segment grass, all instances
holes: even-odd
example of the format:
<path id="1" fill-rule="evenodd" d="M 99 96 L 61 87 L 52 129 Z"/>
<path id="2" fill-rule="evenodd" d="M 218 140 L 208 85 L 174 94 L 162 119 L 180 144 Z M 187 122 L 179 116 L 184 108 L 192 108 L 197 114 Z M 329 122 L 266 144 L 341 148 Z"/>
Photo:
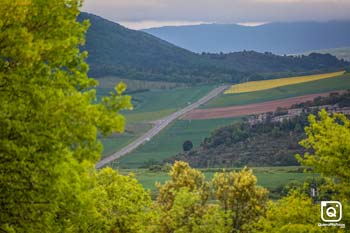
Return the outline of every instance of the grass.
<path id="1" fill-rule="evenodd" d="M 271 191 L 281 186 L 285 186 L 292 181 L 298 181 L 302 182 L 313 175 L 309 174 L 300 172 L 300 167 L 259 167 L 257 168 L 253 168 L 255 177 L 257 177 L 258 185 L 265 187 Z M 124 174 L 133 173 L 138 181 L 142 184 L 144 188 L 151 191 L 152 196 L 155 196 L 157 192 L 157 189 L 155 185 L 156 182 L 163 184 L 170 178 L 167 172 L 152 172 L 146 169 L 135 169 L 133 170 L 120 170 L 120 172 Z M 211 170 L 201 169 L 208 181 L 212 179 L 215 172 L 215 170 Z"/>
<path id="2" fill-rule="evenodd" d="M 350 74 L 346 74 L 338 77 L 309 82 L 298 84 L 286 86 L 279 87 L 267 90 L 264 90 L 246 93 L 233 94 L 225 95 L 223 94 L 212 100 L 200 108 L 208 108 L 225 107 L 239 105 L 249 104 L 262 102 L 279 99 L 287 98 L 309 94 L 313 94 L 338 90 L 350 89 Z"/>
<path id="3" fill-rule="evenodd" d="M 103 145 L 103 149 L 102 158 L 112 154 L 118 150 L 118 149 L 123 147 L 127 145 L 137 138 L 136 137 L 135 135 L 125 134 L 123 135 L 117 136 L 113 136 L 105 138 L 100 139 Z"/>
<path id="4" fill-rule="evenodd" d="M 234 94 L 259 91 L 270 89 L 278 87 L 286 86 L 290 85 L 303 83 L 325 79 L 337 77 L 342 75 L 346 72 L 344 71 L 339 71 L 341 72 L 337 72 L 321 74 L 294 77 L 275 79 L 268 80 L 258 81 L 247 82 L 231 86 L 226 92 L 225 90 L 225 94 Z"/>
<path id="5" fill-rule="evenodd" d="M 173 124 L 156 136 L 149 142 L 140 147 L 132 153 L 121 158 L 120 161 L 121 166 L 130 168 L 136 168 L 141 166 L 148 162 L 160 162 L 182 151 L 182 145 L 185 140 L 191 140 L 195 147 L 199 145 L 205 137 L 208 137 L 213 130 L 222 126 L 227 125 L 239 120 L 241 118 L 233 118 L 229 119 L 198 120 L 179 120 L 173 123 Z"/>
<path id="6" fill-rule="evenodd" d="M 99 83 L 99 88 L 113 88 L 117 83 L 122 82 L 126 83 L 128 87 L 128 90 L 152 89 L 168 89 L 182 87 L 188 86 L 188 85 L 181 83 L 177 83 L 161 81 L 150 81 L 140 80 L 124 79 L 113 76 L 106 76 L 97 79 Z"/>
<path id="7" fill-rule="evenodd" d="M 108 137 L 103 138 L 101 137 L 100 139 L 103 145 L 103 150 L 102 157 L 105 157 L 112 154 L 120 149 L 124 147 L 133 141 L 143 133 L 147 131 L 151 128 L 151 124 L 147 124 L 133 123 L 135 124 L 131 124 L 127 125 L 126 130 L 123 134 L 114 134 Z"/>
<path id="8" fill-rule="evenodd" d="M 111 137 L 101 139 L 104 147 L 103 153 L 103 157 L 112 154 L 133 141 L 143 133 L 150 129 L 150 125 L 149 122 L 162 118 L 184 107 L 191 102 L 198 100 L 213 89 L 215 85 L 201 85 L 203 86 L 190 87 L 165 90 L 154 90 L 132 94 L 134 109 L 133 111 L 127 111 L 121 112 L 125 115 L 127 124 L 126 129 L 127 127 L 126 133 L 111 136 Z M 97 95 L 99 99 L 104 95 L 108 95 L 112 89 L 108 88 L 97 89 Z"/>
<path id="9" fill-rule="evenodd" d="M 147 92 L 139 93 L 135 93 L 132 97 L 133 101 L 134 109 L 130 114 L 138 113 L 153 112 L 163 111 L 166 109 L 170 109 L 174 110 L 174 111 L 183 107 L 190 103 L 194 102 L 202 97 L 213 89 L 215 85 L 205 85 L 201 86 L 192 87 L 184 88 L 180 88 L 168 90 L 154 90 Z"/>
<path id="10" fill-rule="evenodd" d="M 129 113 L 127 113 L 125 114 L 126 120 L 128 123 L 137 122 L 150 122 L 155 120 L 160 119 L 169 115 L 177 110 L 178 109 L 170 108 L 169 109 L 159 110 L 160 111 L 147 112 Z"/>

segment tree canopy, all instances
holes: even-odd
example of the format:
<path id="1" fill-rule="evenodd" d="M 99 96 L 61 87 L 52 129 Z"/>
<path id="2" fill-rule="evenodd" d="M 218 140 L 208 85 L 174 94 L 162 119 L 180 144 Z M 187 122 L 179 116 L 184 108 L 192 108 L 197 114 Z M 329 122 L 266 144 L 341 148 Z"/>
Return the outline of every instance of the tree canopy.
<path id="1" fill-rule="evenodd" d="M 121 94 L 126 89 L 123 84 L 118 85 L 115 92 L 98 104 L 94 103 L 96 81 L 87 76 L 88 66 L 84 60 L 88 53 L 80 51 L 79 46 L 84 43 L 84 34 L 88 27 L 88 22 L 79 23 L 76 19 L 82 2 L 78 0 L 43 1 L 39 0 L 5 0 L 1 2 L 0 15 L 0 104 L 1 108 L 0 115 L 0 227 L 21 232 L 77 232 L 89 214 L 89 203 L 82 191 L 88 188 L 82 182 L 84 171 L 100 159 L 102 144 L 95 138 L 98 133 L 107 134 L 115 131 L 122 132 L 124 128 L 124 118 L 117 112 L 122 109 L 131 108 L 130 98 Z"/>

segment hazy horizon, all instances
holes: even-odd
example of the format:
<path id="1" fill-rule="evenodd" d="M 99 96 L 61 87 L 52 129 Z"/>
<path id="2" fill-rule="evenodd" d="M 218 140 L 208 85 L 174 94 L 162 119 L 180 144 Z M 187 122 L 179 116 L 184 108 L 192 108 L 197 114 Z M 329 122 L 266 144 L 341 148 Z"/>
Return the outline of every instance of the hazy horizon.
<path id="1" fill-rule="evenodd" d="M 87 12 L 92 13 L 132 29 L 144 29 L 165 26 L 193 25 L 214 23 L 223 24 L 242 24 L 250 26 L 267 22 L 284 22 L 315 21 L 319 22 L 338 20 L 350 20 L 350 1 L 344 0 L 239 0 L 235 1 L 225 0 L 218 0 L 214 2 L 209 0 L 194 0 L 190 2 L 183 0 L 169 1 L 171 0 L 136 0 L 129 2 L 118 0 L 114 1 L 104 0 L 96 1 L 90 0 L 86 0 L 82 10 Z"/>

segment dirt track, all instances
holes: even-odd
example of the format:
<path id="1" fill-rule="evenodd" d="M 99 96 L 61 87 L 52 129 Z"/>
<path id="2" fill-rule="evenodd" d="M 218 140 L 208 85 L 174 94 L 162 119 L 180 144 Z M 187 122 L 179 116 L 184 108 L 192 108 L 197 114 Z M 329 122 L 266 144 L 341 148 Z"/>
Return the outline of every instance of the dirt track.
<path id="1" fill-rule="evenodd" d="M 207 119 L 228 118 L 241 116 L 258 114 L 262 113 L 275 111 L 277 107 L 281 107 L 288 108 L 295 104 L 305 102 L 313 99 L 319 96 L 327 96 L 331 93 L 338 92 L 342 91 L 333 91 L 331 92 L 317 94 L 313 94 L 295 97 L 265 102 L 255 104 L 251 104 L 236 106 L 220 108 L 200 109 L 196 109 L 188 113 L 181 117 L 181 119 Z"/>

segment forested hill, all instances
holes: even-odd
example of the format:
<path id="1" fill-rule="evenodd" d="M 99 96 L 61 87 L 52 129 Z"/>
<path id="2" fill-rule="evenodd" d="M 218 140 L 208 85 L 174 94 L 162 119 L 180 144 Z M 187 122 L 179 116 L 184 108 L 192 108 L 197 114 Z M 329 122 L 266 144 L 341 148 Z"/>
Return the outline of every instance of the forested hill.
<path id="1" fill-rule="evenodd" d="M 270 23 L 263 25 L 254 27 L 231 24 L 208 24 L 184 26 L 172 26 L 147 29 L 143 31 L 195 52 L 231 52 L 245 50 L 253 50 L 263 52 L 268 51 L 279 54 L 291 54 L 302 53 L 314 50 L 333 48 L 346 47 L 350 46 L 350 21 L 332 21 L 328 22 L 292 22 Z M 197 43 L 199 39 L 202 43 Z"/>
<path id="2" fill-rule="evenodd" d="M 90 75 L 94 77 L 113 76 L 130 79 L 151 80 L 191 83 L 230 82 L 237 82 L 255 79 L 262 79 L 299 74 L 332 71 L 343 69 L 348 63 L 338 60 L 334 57 L 327 55 L 313 54 L 309 56 L 295 57 L 277 56 L 269 53 L 243 52 L 227 54 L 197 54 L 181 48 L 160 39 L 144 32 L 132 30 L 126 28 L 120 25 L 97 16 L 86 13 L 81 13 L 79 20 L 89 19 L 91 25 L 86 36 L 86 44 L 82 49 L 89 51 L 88 62 L 90 66 Z"/>
<path id="3" fill-rule="evenodd" d="M 190 82 L 194 77 L 201 78 L 200 82 L 211 73 L 234 73 L 233 69 L 224 72 L 215 70 L 215 67 L 207 64 L 200 64 L 206 59 L 202 59 L 196 54 L 171 44 L 146 33 L 128 29 L 120 25 L 91 14 L 81 13 L 80 19 L 89 19 L 91 25 L 86 36 L 86 44 L 85 48 L 89 53 L 88 62 L 90 66 L 91 74 L 96 77 L 108 75 L 113 75 L 126 78 L 135 79 L 158 80 L 185 82 Z"/>
<path id="4" fill-rule="evenodd" d="M 171 162 L 178 160 L 189 162 L 193 167 L 220 167 L 231 166 L 240 167 L 246 165 L 253 167 L 258 166 L 290 166 L 299 165 L 294 155 L 299 154 L 304 154 L 305 148 L 301 146 L 299 142 L 306 137 L 304 127 L 309 124 L 308 117 L 311 113 L 315 115 L 322 109 L 328 109 L 329 112 L 348 112 L 350 108 L 350 91 L 341 94 L 333 93 L 326 97 L 316 97 L 313 101 L 309 101 L 293 105 L 290 109 L 279 108 L 274 112 L 263 114 L 259 116 L 251 116 L 246 118 L 241 122 L 237 122 L 231 125 L 225 126 L 213 131 L 210 137 L 204 139 L 200 146 L 190 151 L 181 153 L 166 161 Z M 256 119 L 261 116 L 262 121 L 250 120 L 251 119 Z"/>

